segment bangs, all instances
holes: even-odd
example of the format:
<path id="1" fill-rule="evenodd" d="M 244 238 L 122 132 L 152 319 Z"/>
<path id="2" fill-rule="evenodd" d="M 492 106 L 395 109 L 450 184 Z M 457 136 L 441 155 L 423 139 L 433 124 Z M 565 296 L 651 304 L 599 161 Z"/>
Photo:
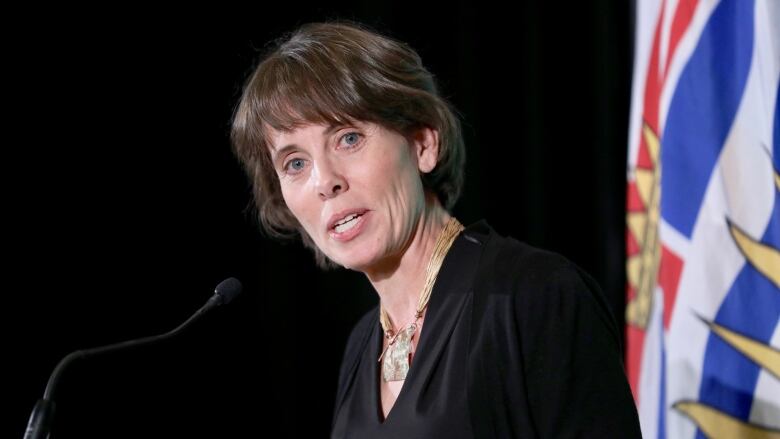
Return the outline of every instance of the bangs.
<path id="1" fill-rule="evenodd" d="M 268 60 L 255 77 L 257 83 L 250 87 L 253 95 L 248 97 L 252 103 L 251 116 L 252 120 L 262 121 L 264 126 L 277 131 L 289 131 L 306 124 L 343 124 L 359 120 L 372 121 L 371 112 L 347 75 L 339 73 L 332 63 L 317 65 L 317 59 L 309 59 L 303 60 L 292 57 L 277 57 Z M 267 129 L 263 129 L 264 139 Z"/>

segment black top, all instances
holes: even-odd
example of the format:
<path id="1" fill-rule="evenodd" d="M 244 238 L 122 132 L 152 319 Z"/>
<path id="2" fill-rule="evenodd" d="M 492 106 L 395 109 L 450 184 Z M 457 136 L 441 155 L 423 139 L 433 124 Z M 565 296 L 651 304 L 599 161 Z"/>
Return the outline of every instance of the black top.
<path id="1" fill-rule="evenodd" d="M 431 294 L 415 355 L 402 388 L 384 423 L 379 392 L 380 368 L 378 361 L 383 337 L 377 306 L 360 319 L 349 337 L 341 366 L 331 438 L 428 438 L 641 437 L 636 410 L 623 369 L 618 330 L 598 285 L 584 272 L 564 258 L 497 234 L 483 219 L 467 227 L 456 239 L 445 257 Z"/>

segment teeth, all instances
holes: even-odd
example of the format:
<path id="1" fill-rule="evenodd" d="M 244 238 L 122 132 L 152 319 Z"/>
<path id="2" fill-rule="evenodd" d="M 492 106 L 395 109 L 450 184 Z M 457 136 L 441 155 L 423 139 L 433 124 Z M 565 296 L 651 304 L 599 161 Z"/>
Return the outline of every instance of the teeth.
<path id="1" fill-rule="evenodd" d="M 356 219 L 358 215 L 351 215 L 348 219 L 346 223 L 336 225 L 335 230 L 338 233 L 342 233 L 352 228 L 356 225 L 358 221 L 354 220 L 350 220 L 352 219 Z"/>
<path id="2" fill-rule="evenodd" d="M 350 215 L 349 215 L 343 219 L 337 222 L 336 225 L 341 225 L 352 219 L 358 215 L 356 214 L 352 214 Z"/>

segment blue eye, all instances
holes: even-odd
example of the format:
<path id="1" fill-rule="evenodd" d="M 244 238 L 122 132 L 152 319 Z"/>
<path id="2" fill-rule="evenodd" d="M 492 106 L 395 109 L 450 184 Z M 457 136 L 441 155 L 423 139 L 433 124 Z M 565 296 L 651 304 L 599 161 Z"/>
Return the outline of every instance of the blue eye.
<path id="1" fill-rule="evenodd" d="M 347 145 L 352 146 L 356 145 L 359 141 L 361 135 L 358 133 L 354 132 L 350 132 L 341 137 L 343 138 L 342 139 L 355 139 L 353 143 L 351 143 L 347 140 Z"/>
<path id="2" fill-rule="evenodd" d="M 298 158 L 290 160 L 284 166 L 285 171 L 289 170 L 291 166 L 294 171 L 293 174 L 296 173 L 302 169 L 304 160 L 299 158 Z M 296 163 L 300 164 L 300 167 L 296 167 L 295 165 Z"/>

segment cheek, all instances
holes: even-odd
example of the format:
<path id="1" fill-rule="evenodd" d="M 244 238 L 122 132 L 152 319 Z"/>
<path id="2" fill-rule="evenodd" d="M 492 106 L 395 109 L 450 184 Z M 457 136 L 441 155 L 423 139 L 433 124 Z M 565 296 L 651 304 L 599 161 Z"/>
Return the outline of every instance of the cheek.
<path id="1" fill-rule="evenodd" d="M 385 164 L 383 171 L 382 171 L 388 186 L 397 196 L 405 199 L 414 195 L 421 187 L 421 182 L 419 172 L 414 161 L 406 154 L 400 154 L 393 163 Z"/>
<path id="2" fill-rule="evenodd" d="M 310 216 L 307 211 L 307 208 L 310 209 L 311 203 L 307 203 L 303 196 L 301 191 L 295 188 L 288 187 L 284 187 L 281 191 L 283 199 L 287 207 L 296 218 L 305 228 L 309 229 L 311 220 Z"/>
<path id="3" fill-rule="evenodd" d="M 382 154 L 373 161 L 370 166 L 366 166 L 361 168 L 365 177 L 369 182 L 373 182 L 378 186 L 380 182 L 391 185 L 396 185 L 405 183 L 412 177 L 417 177 L 417 172 L 416 165 L 413 161 L 412 157 L 400 150 L 406 146 L 399 145 L 391 147 L 396 151 L 391 151 L 386 154 Z"/>

